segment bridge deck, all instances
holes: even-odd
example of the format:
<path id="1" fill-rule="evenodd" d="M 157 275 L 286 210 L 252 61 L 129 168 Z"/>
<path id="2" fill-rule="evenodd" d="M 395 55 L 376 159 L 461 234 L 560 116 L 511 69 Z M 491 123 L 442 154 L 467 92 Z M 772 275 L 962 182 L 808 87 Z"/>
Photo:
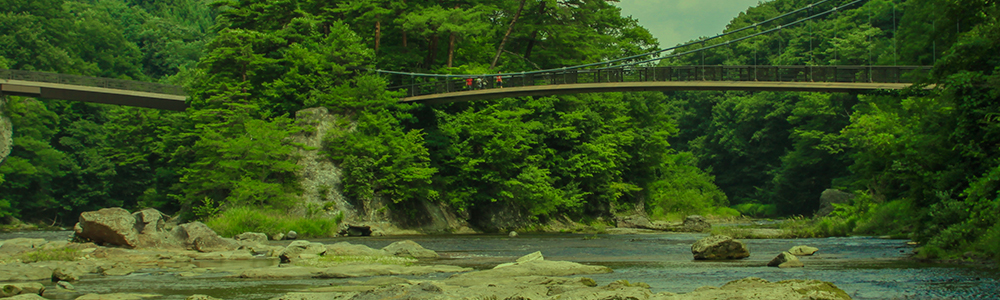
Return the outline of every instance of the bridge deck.
<path id="1" fill-rule="evenodd" d="M 55 83 L 17 80 L 0 79 L 0 91 L 4 94 L 55 99 L 69 100 L 140 107 L 178 111 L 184 111 L 187 107 L 186 96 L 107 88 Z"/>
<path id="2" fill-rule="evenodd" d="M 788 82 L 766 81 L 655 81 L 651 82 L 618 82 L 546 85 L 484 89 L 407 97 L 400 101 L 406 103 L 422 103 L 433 104 L 512 97 L 535 96 L 543 96 L 559 94 L 569 94 L 607 92 L 645 91 L 711 90 L 775 91 L 839 92 L 856 92 L 886 89 L 898 90 L 910 87 L 912 83 L 870 83 L 848 82 Z"/>

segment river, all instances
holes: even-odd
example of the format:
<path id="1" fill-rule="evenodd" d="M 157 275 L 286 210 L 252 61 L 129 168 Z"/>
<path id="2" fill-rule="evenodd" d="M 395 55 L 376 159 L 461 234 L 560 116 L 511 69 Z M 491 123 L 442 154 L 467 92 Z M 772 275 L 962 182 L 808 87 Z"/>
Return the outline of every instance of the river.
<path id="1" fill-rule="evenodd" d="M 1000 270 L 963 265 L 923 263 L 907 259 L 913 248 L 906 241 L 865 237 L 832 238 L 744 240 L 752 252 L 750 258 L 733 261 L 693 261 L 689 246 L 707 234 L 667 233 L 632 235 L 525 234 L 515 238 L 498 235 L 468 235 L 389 237 L 359 237 L 313 240 L 322 243 L 347 242 L 381 248 L 395 241 L 409 239 L 442 254 L 440 259 L 420 263 L 460 265 L 480 269 L 489 268 L 535 251 L 541 251 L 547 260 L 564 260 L 611 267 L 615 273 L 587 276 L 602 284 L 621 279 L 649 284 L 655 292 L 685 293 L 705 285 L 718 286 L 730 281 L 752 276 L 774 281 L 793 279 L 816 279 L 832 282 L 856 299 L 1000 299 Z M 211 273 L 189 278 L 158 270 L 141 270 L 135 274 L 123 277 L 85 277 L 75 284 L 78 292 L 89 293 L 131 292 L 164 294 L 161 299 L 183 299 L 185 295 L 206 294 L 226 299 L 267 299 L 289 292 L 311 287 L 346 284 L 350 279 L 247 280 L 228 278 L 228 273 Z M 773 257 L 795 245 L 808 245 L 821 249 L 815 256 L 801 257 L 804 268 L 782 269 L 765 266 Z M 416 277 L 440 279 L 447 274 Z"/>

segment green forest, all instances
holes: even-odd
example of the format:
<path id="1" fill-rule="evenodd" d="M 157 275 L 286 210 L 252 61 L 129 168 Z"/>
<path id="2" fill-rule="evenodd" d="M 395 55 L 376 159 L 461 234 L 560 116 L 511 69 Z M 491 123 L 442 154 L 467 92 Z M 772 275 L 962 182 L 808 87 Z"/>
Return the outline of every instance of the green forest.
<path id="1" fill-rule="evenodd" d="M 378 69 L 445 74 L 516 72 L 565 67 L 642 54 L 666 47 L 609 1 L 567 0 L 440 1 L 200 0 L 5 0 L 0 7 L 0 68 L 137 80 L 182 85 L 189 91 L 189 108 L 185 113 L 5 95 L 3 110 L 14 126 L 12 154 L 0 165 L 0 215 L 54 224 L 73 224 L 80 212 L 106 207 L 155 208 L 190 219 L 216 219 L 230 211 L 287 211 L 304 206 L 297 153 L 303 148 L 288 137 L 310 129 L 295 120 L 297 110 L 324 107 L 345 118 L 318 149 L 344 171 L 341 191 L 349 201 L 388 200 L 392 210 L 404 216 L 425 201 L 445 205 L 483 231 L 523 228 L 566 217 L 583 222 L 642 211 L 654 219 L 669 220 L 692 214 L 768 217 L 812 216 L 819 207 L 819 194 L 832 188 L 855 194 L 850 203 L 839 204 L 828 217 L 808 219 L 809 235 L 898 234 L 926 244 L 927 257 L 945 257 L 970 251 L 1000 258 L 1000 67 L 1000 10 L 995 0 L 871 0 L 777 32 L 686 56 L 662 60 L 658 65 L 934 65 L 933 73 L 920 84 L 934 90 L 855 94 L 788 92 L 628 92 L 515 98 L 434 105 L 396 103 L 402 92 L 388 90 L 389 79 L 366 70 Z M 809 5 L 811 0 L 772 0 L 737 15 L 723 31 L 734 31 Z M 715 45 L 769 29 L 850 2 L 836 0 L 756 28 L 678 49 L 677 53 Z M 507 224 L 491 221 L 499 211 L 518 216 Z"/>

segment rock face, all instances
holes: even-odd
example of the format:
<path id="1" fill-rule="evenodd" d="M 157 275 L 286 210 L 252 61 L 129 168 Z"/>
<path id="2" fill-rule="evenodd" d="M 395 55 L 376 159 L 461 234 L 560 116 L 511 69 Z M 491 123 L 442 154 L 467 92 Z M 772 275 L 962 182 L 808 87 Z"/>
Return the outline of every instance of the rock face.
<path id="1" fill-rule="evenodd" d="M 305 203 L 324 208 L 332 219 L 336 217 L 333 212 L 342 213 L 343 224 L 367 224 L 370 229 L 364 234 L 353 234 L 349 226 L 342 231 L 342 235 L 365 235 L 378 236 L 382 234 L 391 235 L 396 234 L 400 235 L 426 233 L 450 233 L 458 231 L 471 231 L 468 220 L 472 219 L 467 215 L 457 216 L 445 202 L 421 200 L 403 209 L 396 210 L 390 209 L 391 200 L 379 198 L 360 200 L 349 200 L 342 195 L 342 170 L 317 149 L 323 149 L 324 139 L 331 135 L 337 136 L 354 131 L 355 124 L 343 121 L 346 117 L 332 113 L 327 108 L 319 107 L 296 111 L 296 119 L 302 126 L 310 129 L 297 133 L 291 137 L 294 142 L 307 146 L 298 152 L 300 159 L 296 162 L 301 168 L 295 172 L 303 189 L 302 197 Z M 417 230 L 415 231 L 400 232 L 397 228 Z M 517 224 L 523 224 L 523 220 L 519 219 Z M 499 224 L 494 221 L 486 224 Z M 289 240 L 295 238 L 286 236 Z"/>
<path id="2" fill-rule="evenodd" d="M 704 216 L 696 215 L 686 216 L 682 226 L 682 230 L 688 232 L 707 232 L 711 230 L 711 225 Z"/>
<path id="3" fill-rule="evenodd" d="M 799 267 L 803 267 L 804 265 L 796 256 L 788 252 L 783 252 L 768 263 L 768 266 L 775 267 L 786 268 Z"/>
<path id="4" fill-rule="evenodd" d="M 393 243 L 383 248 L 383 250 L 392 255 L 404 257 L 423 258 L 438 258 L 439 256 L 436 252 L 429 250 L 414 242 L 409 240 L 404 240 Z"/>
<path id="5" fill-rule="evenodd" d="M 698 241 L 692 245 L 691 250 L 696 260 L 711 260 L 734 259 L 740 259 L 749 257 L 750 253 L 745 244 L 728 236 L 719 235 L 707 237 Z"/>
<path id="6" fill-rule="evenodd" d="M 802 245 L 798 246 L 796 246 L 791 248 L 788 252 L 794 255 L 799 256 L 810 256 L 812 255 L 819 250 L 818 248 Z"/>
<path id="7" fill-rule="evenodd" d="M 301 159 L 296 163 L 302 167 L 296 173 L 300 179 L 303 190 L 302 196 L 307 203 L 317 203 L 321 204 L 330 203 L 331 208 L 344 214 L 345 219 L 350 220 L 357 218 L 355 206 L 348 202 L 340 192 L 342 171 L 319 151 L 322 147 L 323 140 L 329 130 L 336 130 L 337 123 L 340 117 L 329 113 L 328 109 L 324 107 L 319 107 L 296 111 L 296 119 L 302 124 L 316 130 L 307 130 L 292 136 L 294 142 L 306 145 L 299 152 Z"/>
<path id="8" fill-rule="evenodd" d="M 3 163 L 10 152 L 12 147 L 12 137 L 13 129 L 11 120 L 6 114 L 6 98 L 0 96 L 0 164 L 4 164 Z"/>
<path id="9" fill-rule="evenodd" d="M 126 210 L 121 208 L 105 208 L 100 210 L 81 213 L 78 224 L 75 229 L 78 237 L 84 238 L 99 244 L 106 244 L 123 246 L 134 248 L 139 245 L 136 218 Z"/>
<path id="10" fill-rule="evenodd" d="M 823 191 L 820 197 L 820 202 L 819 209 L 816 213 L 816 216 L 826 216 L 834 210 L 833 204 L 840 204 L 849 202 L 850 200 L 854 198 L 854 195 L 849 193 L 843 192 L 839 190 L 833 189 L 828 189 Z"/>

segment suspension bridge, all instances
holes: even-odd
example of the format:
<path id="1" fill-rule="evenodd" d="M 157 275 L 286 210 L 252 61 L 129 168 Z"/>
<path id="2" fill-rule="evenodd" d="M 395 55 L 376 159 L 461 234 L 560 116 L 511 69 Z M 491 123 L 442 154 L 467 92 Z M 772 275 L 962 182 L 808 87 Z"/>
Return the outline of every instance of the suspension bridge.
<path id="1" fill-rule="evenodd" d="M 119 105 L 178 111 L 184 111 L 187 107 L 186 101 L 187 97 L 184 87 L 136 81 L 42 72 L 0 69 L 0 93 L 7 95 L 23 96 Z"/>
<path id="2" fill-rule="evenodd" d="M 869 65 L 841 66 L 795 65 L 790 66 L 752 65 L 733 66 L 721 65 L 657 66 L 661 60 L 701 53 L 719 47 L 727 47 L 748 39 L 768 34 L 840 11 L 866 0 L 857 0 L 813 14 L 813 8 L 833 0 L 822 0 L 755 24 L 689 43 L 647 53 L 594 63 L 555 69 L 513 73 L 481 74 L 437 74 L 376 70 L 369 70 L 389 79 L 391 90 L 404 92 L 403 103 L 423 103 L 432 104 L 516 97 L 605 92 L 648 91 L 707 90 L 844 92 L 857 92 L 906 89 L 926 78 L 931 66 L 893 66 L 873 65 L 869 52 Z M 132 106 L 181 111 L 187 108 L 187 95 L 182 87 L 134 81 L 48 73 L 0 69 L 0 93 L 4 94 Z M 782 25 L 768 25 L 805 11 L 811 15 Z M 710 45 L 706 43 L 732 35 L 729 40 Z M 757 32 L 737 37 L 740 32 Z M 700 48 L 680 52 L 700 44 Z M 771 26 L 765 30 L 759 28 Z"/>

